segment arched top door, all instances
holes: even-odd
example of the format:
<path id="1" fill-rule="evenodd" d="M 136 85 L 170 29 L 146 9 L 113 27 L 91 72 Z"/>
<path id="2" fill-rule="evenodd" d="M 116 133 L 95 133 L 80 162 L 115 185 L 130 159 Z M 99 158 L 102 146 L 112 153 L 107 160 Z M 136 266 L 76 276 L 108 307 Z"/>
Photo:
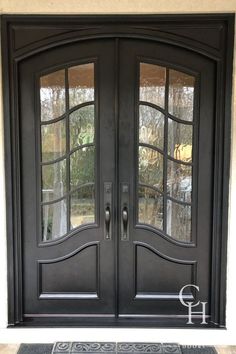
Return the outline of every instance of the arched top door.
<path id="1" fill-rule="evenodd" d="M 207 327 L 224 325 L 223 311 L 219 306 L 223 275 L 218 272 L 224 251 L 221 232 L 223 223 L 222 205 L 226 206 L 223 163 L 229 139 L 227 135 L 229 120 L 224 114 L 225 102 L 230 96 L 230 89 L 225 89 L 228 78 L 231 54 L 226 38 L 232 29 L 232 21 L 227 17 L 169 17 L 96 17 L 45 18 L 37 17 L 3 18 L 3 36 L 7 48 L 4 59 L 10 82 L 6 103 L 10 100 L 6 123 L 6 152 L 10 159 L 7 200 L 12 201 L 12 209 L 9 214 L 10 254 L 14 255 L 10 267 L 10 281 L 14 281 L 15 294 L 9 296 L 11 323 L 23 324 L 146 326 L 187 326 L 187 310 L 179 300 L 179 293 L 186 284 L 192 284 L 198 288 L 184 288 L 183 297 L 185 301 L 206 302 Z M 193 318 L 195 327 L 202 326 L 197 315 Z"/>

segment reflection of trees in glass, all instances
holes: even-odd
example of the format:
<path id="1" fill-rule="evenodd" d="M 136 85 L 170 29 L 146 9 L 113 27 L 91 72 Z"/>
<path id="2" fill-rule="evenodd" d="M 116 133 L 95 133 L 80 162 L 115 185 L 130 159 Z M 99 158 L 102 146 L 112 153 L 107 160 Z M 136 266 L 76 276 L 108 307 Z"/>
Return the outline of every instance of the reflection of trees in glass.
<path id="1" fill-rule="evenodd" d="M 42 229 L 43 241 L 48 241 L 56 239 L 66 234 L 67 230 L 67 221 L 66 214 L 67 216 L 66 204 L 66 200 L 62 200 L 62 201 L 52 204 L 43 206 L 43 210 Z"/>
<path id="2" fill-rule="evenodd" d="M 55 163 L 43 166 L 42 167 L 42 171 L 43 193 L 43 201 L 48 202 L 46 201 L 53 200 L 54 200 L 63 196 L 66 192 L 66 161 L 65 159 L 61 161 L 56 163 Z"/>
<path id="3" fill-rule="evenodd" d="M 163 189 L 163 157 L 161 154 L 154 150 L 149 148 L 143 147 L 139 147 L 139 182 L 153 186 L 161 190 Z"/>
<path id="4" fill-rule="evenodd" d="M 172 201 L 168 200 L 167 207 L 167 233 L 175 239 L 181 241 L 190 242 L 191 240 L 191 206 L 187 206 L 181 205 L 177 203 L 173 203 Z"/>
<path id="5" fill-rule="evenodd" d="M 155 104 L 160 107 L 163 108 L 164 108 L 165 90 L 165 86 L 148 86 L 148 82 L 144 80 L 143 84 L 145 85 L 146 83 L 146 86 L 141 86 L 140 89 L 140 100 L 143 101 Z"/>
<path id="6" fill-rule="evenodd" d="M 139 142 L 147 143 L 148 144 L 153 145 L 162 149 L 163 149 L 164 135 L 164 115 L 159 111 L 155 109 L 148 106 L 142 105 L 140 105 L 139 114 Z"/>
<path id="7" fill-rule="evenodd" d="M 43 162 L 50 161 L 54 160 L 66 154 L 66 130 L 65 119 L 63 119 L 57 122 L 41 126 L 42 146 L 42 160 Z"/>
<path id="8" fill-rule="evenodd" d="M 66 182 L 68 177 L 66 166 L 70 161 L 70 174 L 71 190 L 86 183 L 94 183 L 94 147 L 82 148 L 71 154 L 69 162 L 68 154 L 66 159 L 60 162 L 53 163 L 42 167 L 42 201 L 45 202 L 51 201 L 64 196 L 69 192 Z M 46 122 L 59 117 L 65 113 L 65 70 L 60 70 L 51 74 L 41 77 L 40 82 L 41 121 Z M 69 68 L 68 73 L 69 89 L 68 91 L 70 108 L 82 103 L 94 100 L 94 64 L 90 63 Z M 41 126 L 42 150 L 42 154 L 41 158 L 42 162 L 50 162 L 70 152 L 66 148 L 66 117 L 62 121 Z M 88 105 L 70 114 L 70 148 L 72 149 L 80 145 L 89 144 L 94 143 L 94 105 Z M 66 199 L 61 201 L 43 206 L 42 230 L 43 234 L 43 240 L 51 240 L 63 236 L 67 231 L 67 222 Z M 85 187 L 78 191 L 73 193 L 71 198 L 72 206 L 72 213 L 76 213 L 81 219 L 76 221 L 77 225 L 83 223 L 94 215 L 94 196 L 93 187 Z"/>
<path id="9" fill-rule="evenodd" d="M 192 158 L 192 125 L 188 125 L 176 122 L 171 119 L 168 119 L 168 154 L 178 160 L 181 160 L 187 162 L 191 162 Z"/>
<path id="10" fill-rule="evenodd" d="M 161 229 L 163 228 L 163 197 L 155 191 L 149 188 L 143 187 L 139 187 L 139 222 L 149 224 Z"/>
<path id="11" fill-rule="evenodd" d="M 70 145 L 72 149 L 78 145 L 82 145 L 92 143 L 94 142 L 94 105 L 90 105 L 79 109 L 70 114 Z"/>
<path id="12" fill-rule="evenodd" d="M 181 161 L 192 163 L 192 134 L 193 126 L 179 123 L 169 118 L 168 121 L 168 135 L 164 138 L 168 140 L 168 155 L 180 161 L 180 163 L 171 162 L 168 158 L 167 175 L 167 193 L 173 198 L 180 201 L 191 203 L 192 183 L 192 167 L 187 165 L 181 164 Z M 169 70 L 169 83 L 168 112 L 176 117 L 189 122 L 193 121 L 194 92 L 195 78 L 184 73 L 173 70 Z M 165 96 L 165 68 L 154 65 L 141 63 L 140 68 L 140 100 L 156 104 L 164 108 Z M 158 147 L 163 150 L 164 130 L 164 120 L 161 113 L 148 106 L 140 105 L 139 112 L 139 142 L 149 144 Z M 183 206 L 179 204 L 168 201 L 167 216 L 167 233 L 176 239 L 190 241 L 191 233 L 191 206 Z M 163 162 L 162 155 L 156 153 L 151 149 L 140 148 L 139 155 L 139 182 L 155 186 L 162 190 L 163 168 Z M 139 193 L 139 221 L 155 225 L 160 210 L 157 198 L 155 192 L 144 187 Z"/>
<path id="13" fill-rule="evenodd" d="M 173 162 L 173 161 L 168 160 L 167 186 L 167 190 L 170 196 L 178 200 L 191 203 L 192 179 L 192 167 L 190 166 L 185 165 Z"/>
<path id="14" fill-rule="evenodd" d="M 81 188 L 75 192 L 71 195 L 71 227 L 72 229 L 86 223 L 91 223 L 95 221 L 95 194 L 94 185 L 90 185 Z"/>
<path id="15" fill-rule="evenodd" d="M 69 94 L 70 108 L 72 108 L 78 105 L 79 104 L 92 101 L 94 100 L 94 88 L 82 87 L 78 85 L 69 89 Z"/>
<path id="16" fill-rule="evenodd" d="M 94 165 L 94 147 L 87 147 L 85 148 L 81 148 L 71 155 L 70 164 L 71 191 L 72 190 L 81 185 L 88 183 L 94 182 L 94 172 L 95 174 Z"/>

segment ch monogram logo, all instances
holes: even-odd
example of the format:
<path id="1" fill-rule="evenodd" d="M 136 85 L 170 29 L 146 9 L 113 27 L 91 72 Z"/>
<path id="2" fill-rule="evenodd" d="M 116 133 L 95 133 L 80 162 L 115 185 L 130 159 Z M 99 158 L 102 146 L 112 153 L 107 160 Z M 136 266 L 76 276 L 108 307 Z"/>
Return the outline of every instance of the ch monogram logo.
<path id="1" fill-rule="evenodd" d="M 198 301 L 198 302 L 194 304 L 193 302 L 184 301 L 183 294 L 184 291 L 187 287 L 194 288 L 198 291 L 199 291 L 199 287 L 193 284 L 188 284 L 184 286 L 183 286 L 180 291 L 179 294 L 179 299 L 182 305 L 186 307 L 188 307 L 188 320 L 187 324 L 193 324 L 192 320 L 192 316 L 193 314 L 202 316 L 202 320 L 201 324 L 207 324 L 206 319 L 206 306 L 207 302 L 202 302 Z M 194 311 L 191 309 L 198 306 L 201 305 L 202 307 L 202 311 Z"/>

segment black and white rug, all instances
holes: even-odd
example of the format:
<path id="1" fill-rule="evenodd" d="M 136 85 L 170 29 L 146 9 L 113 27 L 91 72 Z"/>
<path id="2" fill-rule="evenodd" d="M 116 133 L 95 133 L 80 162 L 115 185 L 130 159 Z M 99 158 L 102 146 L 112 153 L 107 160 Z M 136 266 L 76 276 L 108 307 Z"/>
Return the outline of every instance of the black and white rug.
<path id="1" fill-rule="evenodd" d="M 215 354 L 217 353 L 214 347 L 202 346 L 182 346 L 176 343 L 136 343 L 122 342 L 118 343 L 112 342 L 58 342 L 54 344 L 22 344 L 19 349 L 18 354 L 169 354 Z"/>

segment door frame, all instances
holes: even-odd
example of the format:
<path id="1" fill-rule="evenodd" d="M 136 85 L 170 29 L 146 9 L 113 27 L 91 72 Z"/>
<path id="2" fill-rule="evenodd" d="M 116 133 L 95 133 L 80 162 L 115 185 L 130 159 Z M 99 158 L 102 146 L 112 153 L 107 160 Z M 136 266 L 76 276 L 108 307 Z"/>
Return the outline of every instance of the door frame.
<path id="1" fill-rule="evenodd" d="M 214 147 L 215 151 L 214 162 L 214 193 L 212 223 L 213 227 L 212 246 L 211 289 L 211 321 L 207 327 L 212 328 L 225 328 L 226 279 L 229 180 L 230 158 L 231 113 L 232 73 L 234 28 L 234 14 L 199 15 L 88 15 L 68 16 L 46 15 L 2 15 L 2 38 L 4 113 L 5 166 L 6 186 L 7 230 L 8 274 L 8 326 L 61 326 L 70 325 L 85 326 L 76 322 L 64 323 L 58 323 L 57 319 L 47 324 L 43 319 L 31 323 L 23 320 L 22 263 L 21 202 L 21 187 L 20 174 L 21 166 L 19 146 L 20 128 L 19 124 L 18 85 L 18 64 L 24 59 L 43 50 L 71 42 L 77 42 L 88 39 L 129 37 L 167 43 L 190 50 L 210 58 L 215 64 L 216 79 L 215 88 L 215 116 Z M 152 322 L 144 324 L 126 321 L 114 323 L 95 322 L 86 324 L 92 326 L 173 327 L 173 324 Z M 180 327 L 181 323 L 175 322 L 174 327 Z M 212 35 L 215 39 L 214 43 L 210 43 Z M 210 37 L 200 35 L 208 32 Z M 24 36 L 27 30 L 29 35 Z"/>

